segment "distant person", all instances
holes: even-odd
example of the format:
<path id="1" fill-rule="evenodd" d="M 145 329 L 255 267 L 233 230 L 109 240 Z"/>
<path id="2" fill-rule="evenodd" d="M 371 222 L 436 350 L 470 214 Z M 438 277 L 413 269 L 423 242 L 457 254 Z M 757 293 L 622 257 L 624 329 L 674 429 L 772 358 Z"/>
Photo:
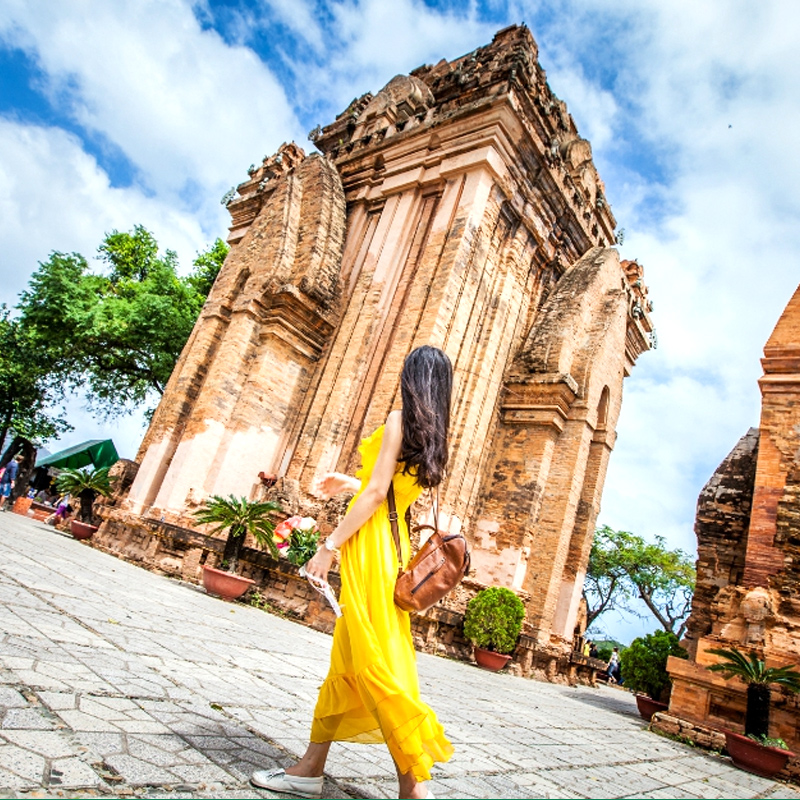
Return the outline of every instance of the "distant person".
<path id="1" fill-rule="evenodd" d="M 589 657 L 594 658 L 598 658 L 599 656 L 598 649 L 595 643 L 593 641 L 590 646 L 589 655 Z"/>
<path id="2" fill-rule="evenodd" d="M 55 512 L 45 520 L 45 524 L 52 525 L 57 529 L 64 529 L 71 520 L 74 513 L 74 507 L 65 500 L 59 503 Z"/>
<path id="3" fill-rule="evenodd" d="M 10 496 L 14 488 L 18 474 L 19 466 L 23 459 L 20 454 L 13 458 L 5 465 L 0 483 L 0 511 L 6 511 L 5 503 Z"/>
<path id="4" fill-rule="evenodd" d="M 609 678 L 609 682 L 614 683 L 621 683 L 620 678 L 620 672 L 619 651 L 618 647 L 614 647 L 609 661 L 607 670 Z"/>
<path id="5" fill-rule="evenodd" d="M 51 506 L 53 505 L 56 498 L 56 496 L 50 492 L 46 487 L 35 494 L 34 499 L 35 502 Z"/>
<path id="6" fill-rule="evenodd" d="M 591 640 L 586 640 L 584 644 L 582 649 L 582 653 L 585 657 L 589 657 L 592 644 Z"/>

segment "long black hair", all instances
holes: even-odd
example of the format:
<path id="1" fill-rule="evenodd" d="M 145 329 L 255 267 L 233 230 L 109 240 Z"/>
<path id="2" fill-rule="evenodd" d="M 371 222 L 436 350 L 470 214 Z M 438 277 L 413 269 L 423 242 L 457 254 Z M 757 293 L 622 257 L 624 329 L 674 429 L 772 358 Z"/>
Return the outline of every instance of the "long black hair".
<path id="1" fill-rule="evenodd" d="M 426 345 L 414 350 L 406 357 L 401 376 L 402 416 L 402 442 L 399 460 L 405 462 L 404 472 L 413 472 L 419 484 L 425 488 L 435 487 L 443 481 L 448 459 L 448 442 L 453 369 L 449 357 L 440 349 Z"/>

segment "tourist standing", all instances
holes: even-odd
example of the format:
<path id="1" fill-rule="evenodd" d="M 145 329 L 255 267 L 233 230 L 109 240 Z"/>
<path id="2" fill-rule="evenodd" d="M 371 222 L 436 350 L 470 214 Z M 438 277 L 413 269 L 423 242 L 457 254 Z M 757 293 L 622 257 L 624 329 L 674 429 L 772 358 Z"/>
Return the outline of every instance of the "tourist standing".
<path id="1" fill-rule="evenodd" d="M 13 490 L 18 476 L 19 466 L 23 459 L 20 454 L 10 460 L 5 466 L 3 471 L 2 478 L 0 478 L 0 510 L 5 511 L 6 509 L 5 505 Z"/>
<path id="2" fill-rule="evenodd" d="M 308 748 L 299 762 L 286 770 L 256 771 L 250 781 L 257 787 L 304 797 L 322 797 L 324 766 L 332 741 L 386 743 L 398 773 L 400 799 L 433 797 L 424 782 L 429 780 L 432 763 L 447 761 L 454 751 L 433 711 L 420 698 L 416 660 L 408 613 L 397 608 L 392 597 L 399 564 L 391 530 L 386 499 L 390 483 L 395 493 L 404 567 L 410 558 L 410 544 L 403 514 L 423 490 L 441 484 L 447 463 L 452 367 L 446 353 L 426 345 L 408 354 L 401 375 L 402 410 L 391 411 L 384 425 L 360 443 L 362 466 L 357 478 L 331 472 L 316 483 L 316 492 L 326 498 L 345 491 L 356 492 L 344 518 L 305 567 L 311 581 L 325 582 L 337 549 L 341 549 L 341 603 L 343 615 L 337 620 L 333 640 L 330 669 L 316 703 Z"/>
<path id="3" fill-rule="evenodd" d="M 615 683 L 619 683 L 620 671 L 619 651 L 618 647 L 614 647 L 609 661 L 607 670 L 609 677 L 609 681 Z"/>

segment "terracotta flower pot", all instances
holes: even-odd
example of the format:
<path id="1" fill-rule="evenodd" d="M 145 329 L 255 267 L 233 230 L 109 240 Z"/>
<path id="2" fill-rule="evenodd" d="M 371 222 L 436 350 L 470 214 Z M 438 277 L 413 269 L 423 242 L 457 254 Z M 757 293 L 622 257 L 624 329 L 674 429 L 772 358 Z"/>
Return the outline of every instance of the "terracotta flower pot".
<path id="1" fill-rule="evenodd" d="M 668 704 L 657 701 L 645 695 L 636 695 L 637 707 L 641 717 L 649 722 L 655 713 L 668 710 Z"/>
<path id="2" fill-rule="evenodd" d="M 763 745 L 748 737 L 725 730 L 726 748 L 734 764 L 741 769 L 764 777 L 771 778 L 780 772 L 785 766 L 789 758 L 794 755 L 791 751 Z"/>
<path id="3" fill-rule="evenodd" d="M 203 566 L 203 585 L 207 592 L 218 596 L 226 600 L 236 599 L 245 593 L 255 582 L 254 580 L 208 566 Z"/>
<path id="4" fill-rule="evenodd" d="M 511 659 L 511 655 L 497 653 L 493 651 L 487 650 L 474 646 L 474 655 L 476 662 L 480 667 L 493 671 L 501 671 Z"/>
<path id="5" fill-rule="evenodd" d="M 22 515 L 27 515 L 33 501 L 32 498 L 26 497 L 18 497 L 15 501 L 12 510 L 15 513 Z"/>
<path id="6" fill-rule="evenodd" d="M 90 538 L 99 527 L 92 525 L 73 519 L 70 523 L 70 531 L 74 539 L 82 540 Z"/>

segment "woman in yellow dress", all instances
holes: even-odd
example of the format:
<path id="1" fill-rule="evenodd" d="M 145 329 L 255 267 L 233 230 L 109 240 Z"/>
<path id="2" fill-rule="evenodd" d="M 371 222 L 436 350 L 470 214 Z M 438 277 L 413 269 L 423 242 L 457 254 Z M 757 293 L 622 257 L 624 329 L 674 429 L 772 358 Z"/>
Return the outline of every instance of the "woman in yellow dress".
<path id="1" fill-rule="evenodd" d="M 402 409 L 391 412 L 383 426 L 361 442 L 362 467 L 355 478 L 334 472 L 321 477 L 315 488 L 320 495 L 329 497 L 344 491 L 357 491 L 344 518 L 305 568 L 311 579 L 325 582 L 337 548 L 341 550 L 341 604 L 343 615 L 337 621 L 334 633 L 330 669 L 317 700 L 308 748 L 299 763 L 285 770 L 256 771 L 250 781 L 258 787 L 303 797 L 321 797 L 326 758 L 332 741 L 386 743 L 397 768 L 400 798 L 433 798 L 426 784 L 432 763 L 448 761 L 453 751 L 433 711 L 420 698 L 409 614 L 396 607 L 392 597 L 399 564 L 389 522 L 386 496 L 391 482 L 396 496 L 403 566 L 409 561 L 410 547 L 403 513 L 423 490 L 440 484 L 447 464 L 452 365 L 440 349 L 424 345 L 407 355 L 401 376 Z"/>

